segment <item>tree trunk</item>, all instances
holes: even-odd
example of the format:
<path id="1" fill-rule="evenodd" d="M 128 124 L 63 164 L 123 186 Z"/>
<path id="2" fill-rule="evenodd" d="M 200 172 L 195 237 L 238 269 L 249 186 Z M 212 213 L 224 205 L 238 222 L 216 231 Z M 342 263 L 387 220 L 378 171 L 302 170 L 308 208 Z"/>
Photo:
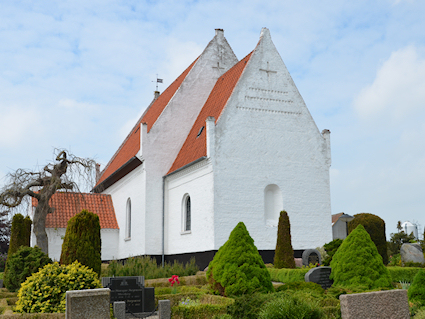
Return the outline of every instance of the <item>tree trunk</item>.
<path id="1" fill-rule="evenodd" d="M 44 253 L 48 254 L 48 239 L 47 234 L 45 228 L 45 223 L 47 214 L 50 210 L 50 208 L 47 201 L 40 199 L 37 206 L 35 210 L 33 224 L 33 230 L 36 237 L 36 244 Z"/>

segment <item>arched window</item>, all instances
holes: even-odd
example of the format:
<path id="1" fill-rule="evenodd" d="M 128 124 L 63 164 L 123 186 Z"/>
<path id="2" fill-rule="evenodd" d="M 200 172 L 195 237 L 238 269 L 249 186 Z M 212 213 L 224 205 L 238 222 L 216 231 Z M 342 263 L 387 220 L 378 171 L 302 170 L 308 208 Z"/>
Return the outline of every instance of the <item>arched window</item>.
<path id="1" fill-rule="evenodd" d="M 132 238 L 131 237 L 131 200 L 132 199 L 128 198 L 126 206 L 126 234 L 126 239 Z"/>
<path id="2" fill-rule="evenodd" d="M 265 188 L 264 193 L 265 220 L 267 226 L 277 226 L 280 213 L 283 209 L 283 201 L 282 194 L 279 187 L 274 184 L 270 184 Z"/>
<path id="3" fill-rule="evenodd" d="M 191 200 L 189 195 L 188 194 L 184 194 L 186 195 L 183 198 L 182 213 L 183 227 L 183 231 L 186 232 L 190 232 L 191 230 Z"/>

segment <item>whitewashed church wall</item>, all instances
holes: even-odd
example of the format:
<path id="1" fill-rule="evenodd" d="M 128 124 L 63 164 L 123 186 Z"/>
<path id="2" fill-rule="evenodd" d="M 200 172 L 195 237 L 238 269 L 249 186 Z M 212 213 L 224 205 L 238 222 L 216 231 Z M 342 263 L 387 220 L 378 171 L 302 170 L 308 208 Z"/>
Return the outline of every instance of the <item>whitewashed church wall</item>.
<path id="1" fill-rule="evenodd" d="M 108 256 L 112 256 L 116 259 L 121 259 L 139 255 L 143 255 L 146 253 L 145 246 L 145 178 L 145 174 L 144 164 L 142 164 L 110 187 L 105 190 L 104 193 L 111 194 L 117 220 L 119 227 L 119 234 L 117 238 L 117 245 L 111 245 L 107 254 Z M 126 211 L 128 198 L 131 198 L 131 238 L 126 238 Z"/>
<path id="2" fill-rule="evenodd" d="M 191 166 L 167 178 L 167 195 L 166 226 L 166 241 L 165 253 L 168 255 L 195 252 L 209 251 L 214 249 L 214 202 L 213 198 L 214 194 L 213 187 L 214 183 L 213 178 L 212 166 L 207 159 Z M 184 219 L 183 213 L 184 211 L 183 202 L 185 195 L 189 195 L 191 202 L 191 228 L 190 232 L 185 232 L 183 223 Z"/>
<path id="3" fill-rule="evenodd" d="M 110 260 L 114 259 L 114 253 L 117 249 L 119 230 L 111 229 L 101 229 L 101 260 Z M 66 228 L 47 228 L 46 231 L 48 238 L 48 253 L 50 258 L 54 261 L 59 261 L 60 259 L 63 241 L 66 232 Z"/>
<path id="4" fill-rule="evenodd" d="M 213 88 L 218 77 L 234 65 L 238 60 L 220 30 L 203 52 L 167 106 L 147 134 L 142 139 L 142 153 L 146 166 L 147 176 L 146 231 L 145 243 L 148 254 L 155 255 L 162 253 L 162 177 L 166 175 L 178 154 L 198 115 Z"/>
<path id="5" fill-rule="evenodd" d="M 59 261 L 61 253 L 63 240 L 64 236 L 65 236 L 66 228 L 46 228 L 46 232 L 48 237 L 48 254 L 50 258 L 54 261 Z"/>
<path id="6" fill-rule="evenodd" d="M 326 141 L 320 133 L 273 44 L 266 34 L 251 58 L 234 92 L 216 126 L 216 154 L 214 166 L 215 200 L 215 248 L 217 249 L 227 240 L 230 233 L 239 221 L 243 221 L 259 249 L 275 249 L 277 234 L 277 227 L 269 226 L 265 217 L 264 189 L 271 184 L 277 185 L 282 193 L 282 206 L 288 213 L 291 225 L 292 244 L 294 249 L 305 249 L 320 246 L 332 240 L 329 175 L 330 152 Z"/>

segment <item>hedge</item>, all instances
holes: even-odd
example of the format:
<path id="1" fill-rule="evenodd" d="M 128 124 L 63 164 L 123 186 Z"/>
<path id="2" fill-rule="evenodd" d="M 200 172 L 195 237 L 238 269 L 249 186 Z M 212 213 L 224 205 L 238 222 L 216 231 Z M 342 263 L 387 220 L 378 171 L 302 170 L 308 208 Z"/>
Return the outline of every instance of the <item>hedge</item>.
<path id="1" fill-rule="evenodd" d="M 219 314 L 225 314 L 228 306 L 232 304 L 234 301 L 233 299 L 220 296 L 208 295 L 204 295 L 203 298 L 200 298 L 200 303 L 192 306 L 187 306 L 180 304 L 171 308 L 172 318 L 179 319 L 190 319 L 194 318 L 201 319 L 209 319 Z"/>
<path id="2" fill-rule="evenodd" d="M 267 268 L 270 274 L 272 282 L 273 281 L 287 283 L 291 282 L 300 281 L 304 281 L 305 279 L 305 274 L 311 269 L 307 268 L 303 268 L 291 269 L 286 268 L 280 269 L 271 268 Z"/>
<path id="3" fill-rule="evenodd" d="M 419 271 L 419 270 L 423 268 L 415 267 L 407 267 L 391 266 L 387 268 L 390 274 L 393 283 L 394 282 L 398 282 L 402 281 L 412 283 L 415 276 Z"/>

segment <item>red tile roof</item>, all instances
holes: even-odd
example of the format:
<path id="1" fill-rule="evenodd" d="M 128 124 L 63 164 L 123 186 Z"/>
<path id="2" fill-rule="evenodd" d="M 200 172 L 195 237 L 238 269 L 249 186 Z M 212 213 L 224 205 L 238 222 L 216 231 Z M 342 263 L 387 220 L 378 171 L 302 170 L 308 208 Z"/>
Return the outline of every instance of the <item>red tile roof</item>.
<path id="1" fill-rule="evenodd" d="M 198 137 L 198 135 L 202 127 L 206 125 L 206 119 L 211 116 L 215 118 L 217 122 L 240 77 L 252 54 L 252 52 L 235 65 L 218 79 L 215 85 L 196 120 L 187 138 L 173 164 L 168 173 L 168 174 L 206 155 L 206 129 L 204 129 Z"/>
<path id="2" fill-rule="evenodd" d="M 345 213 L 340 213 L 336 214 L 333 214 L 332 217 L 332 224 L 333 224 Z"/>
<path id="3" fill-rule="evenodd" d="M 49 201 L 49 206 L 54 208 L 54 212 L 47 215 L 45 227 L 48 228 L 66 228 L 67 226 L 68 220 L 84 209 L 99 215 L 101 229 L 119 229 L 115 214 L 111 196 L 108 194 L 82 193 L 66 192 L 56 192 Z M 32 198 L 32 206 L 36 207 L 38 203 L 37 199 Z"/>
<path id="4" fill-rule="evenodd" d="M 149 132 L 153 125 L 165 108 L 180 86 L 187 75 L 197 61 L 197 59 L 155 100 L 153 102 L 144 113 L 130 133 L 126 138 L 104 169 L 101 176 L 96 185 L 98 185 L 112 174 L 133 157 L 135 156 L 140 149 L 140 129 L 141 123 L 147 123 L 147 131 Z"/>

